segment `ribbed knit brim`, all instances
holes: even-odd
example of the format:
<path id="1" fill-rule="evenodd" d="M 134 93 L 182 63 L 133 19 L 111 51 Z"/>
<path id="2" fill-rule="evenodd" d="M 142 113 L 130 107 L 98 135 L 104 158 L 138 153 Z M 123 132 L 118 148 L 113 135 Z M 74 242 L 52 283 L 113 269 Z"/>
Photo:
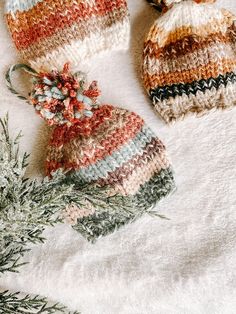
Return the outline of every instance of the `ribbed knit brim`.
<path id="1" fill-rule="evenodd" d="M 166 13 L 157 19 L 150 31 L 145 42 L 143 65 L 143 78 L 144 84 L 157 112 L 168 123 L 184 118 L 188 114 L 193 114 L 201 115 L 218 108 L 230 108 L 236 104 L 236 25 L 235 16 L 231 13 L 223 9 L 218 9 L 215 5 L 209 4 L 198 4 L 192 0 L 174 4 Z"/>
<path id="2" fill-rule="evenodd" d="M 68 0 L 63 1 L 57 0 L 6 0 L 5 13 L 6 11 L 6 20 L 14 42 L 23 59 L 37 70 L 41 69 L 50 70 L 54 67 L 60 68 L 68 61 L 74 66 L 95 55 L 103 51 L 122 49 L 127 49 L 129 44 L 129 39 L 130 25 L 126 0 L 76 0 L 72 1 Z"/>

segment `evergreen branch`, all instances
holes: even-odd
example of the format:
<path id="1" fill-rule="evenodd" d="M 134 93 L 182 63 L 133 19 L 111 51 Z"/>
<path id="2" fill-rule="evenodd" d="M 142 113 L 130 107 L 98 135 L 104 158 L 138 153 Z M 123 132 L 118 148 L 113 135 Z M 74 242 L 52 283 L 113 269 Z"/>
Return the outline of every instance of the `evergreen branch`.
<path id="1" fill-rule="evenodd" d="M 26 152 L 22 157 L 19 154 L 19 141 L 21 137 L 21 132 L 13 139 L 10 137 L 8 126 L 8 115 L 4 119 L 0 119 L 0 125 L 3 129 L 0 133 L 0 275 L 9 272 L 18 272 L 19 268 L 26 263 L 21 262 L 22 256 L 29 250 L 27 247 L 30 242 L 34 244 L 45 241 L 42 234 L 46 226 L 53 226 L 61 221 L 60 215 L 60 211 L 65 208 L 72 190 L 73 186 L 69 184 L 65 183 L 65 176 L 59 171 L 53 175 L 52 179 L 45 178 L 42 182 L 25 178 L 25 173 L 29 156 Z M 34 297 L 28 296 L 22 298 L 19 293 L 11 293 L 7 291 L 0 293 L 0 314 L 34 314 L 69 313 L 64 306 L 57 304 L 49 306 L 47 300 L 38 296 Z"/>
<path id="2" fill-rule="evenodd" d="M 24 254 L 29 250 L 22 247 L 14 248 L 0 253 L 0 273 L 4 274 L 3 273 L 11 271 L 12 272 L 18 272 L 18 268 L 26 264 L 27 263 L 20 263 L 19 261 Z"/>
<path id="3" fill-rule="evenodd" d="M 28 295 L 21 297 L 19 292 L 13 293 L 7 292 L 9 291 L 5 291 L 0 293 L 0 314 L 27 314 L 51 314 L 55 313 L 72 314 L 80 314 L 77 312 L 70 312 L 63 306 L 57 303 L 49 306 L 47 299 L 37 296 L 32 297 Z"/>

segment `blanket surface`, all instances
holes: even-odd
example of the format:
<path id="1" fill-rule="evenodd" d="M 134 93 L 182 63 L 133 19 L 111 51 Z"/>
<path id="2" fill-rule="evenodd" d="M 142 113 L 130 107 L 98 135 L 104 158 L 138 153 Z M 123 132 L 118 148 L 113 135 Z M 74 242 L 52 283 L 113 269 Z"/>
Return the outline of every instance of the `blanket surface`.
<path id="1" fill-rule="evenodd" d="M 175 171 L 177 191 L 158 205 L 159 212 L 171 220 L 163 220 L 147 216 L 109 236 L 99 240 L 94 244 L 89 243 L 69 226 L 59 225 L 55 228 L 48 228 L 45 233 L 48 240 L 45 244 L 35 246 L 23 259 L 30 263 L 22 267 L 20 274 L 8 274 L 0 279 L 0 288 L 39 294 L 78 310 L 83 314 L 236 314 L 236 144 L 236 107 L 230 111 L 218 111 L 202 118 L 190 117 L 169 127 L 162 122 L 154 112 L 144 90 L 140 76 L 141 57 L 144 37 L 157 16 L 156 12 L 146 4 L 145 0 L 129 0 L 132 27 L 131 34 L 131 49 L 127 52 L 116 52 L 105 54 L 94 59 L 84 66 L 90 80 L 97 79 L 101 88 L 103 101 L 130 109 L 143 116 L 147 123 L 165 143 Z M 8 110 L 10 117 L 10 128 L 13 133 L 23 130 L 22 150 L 26 150 L 32 154 L 28 174 L 33 177 L 43 175 L 43 163 L 48 134 L 43 122 L 25 102 L 19 100 L 6 89 L 4 75 L 9 65 L 18 62 L 17 56 L 3 20 L 3 3 L 0 7 L 0 74 L 0 115 L 3 116 Z M 236 0 L 220 0 L 217 4 L 236 12 Z M 22 77 L 16 75 L 15 80 L 23 91 L 25 87 Z"/>

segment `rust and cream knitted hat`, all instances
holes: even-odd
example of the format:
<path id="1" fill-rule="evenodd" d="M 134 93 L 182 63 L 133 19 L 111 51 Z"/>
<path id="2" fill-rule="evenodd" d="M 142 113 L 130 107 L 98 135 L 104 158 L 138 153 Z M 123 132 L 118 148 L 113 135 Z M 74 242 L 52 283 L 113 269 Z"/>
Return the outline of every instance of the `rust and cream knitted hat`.
<path id="1" fill-rule="evenodd" d="M 154 1 L 148 0 L 157 10 L 162 9 L 162 15 L 156 20 L 149 33 L 145 42 L 143 61 L 143 78 L 144 84 L 158 114 L 169 124 L 190 114 L 202 115 L 214 109 L 233 107 L 236 103 L 236 19 L 234 15 L 225 9 L 220 9 L 210 0 L 158 0 Z"/>
<path id="2" fill-rule="evenodd" d="M 6 20 L 14 42 L 24 61 L 29 62 L 34 69 L 50 70 L 55 67 L 60 69 L 68 60 L 74 66 L 100 52 L 113 49 L 127 49 L 129 44 L 129 37 L 130 27 L 128 11 L 126 0 L 25 0 L 6 0 L 5 9 Z"/>

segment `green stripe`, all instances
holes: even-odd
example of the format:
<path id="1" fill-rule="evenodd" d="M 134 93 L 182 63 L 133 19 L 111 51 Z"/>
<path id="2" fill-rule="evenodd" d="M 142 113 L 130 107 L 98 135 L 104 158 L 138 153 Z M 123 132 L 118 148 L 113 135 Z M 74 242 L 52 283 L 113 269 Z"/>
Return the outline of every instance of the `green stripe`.
<path id="1" fill-rule="evenodd" d="M 116 230 L 125 225 L 134 221 L 144 214 L 149 212 L 161 199 L 165 197 L 172 192 L 175 188 L 174 178 L 173 173 L 171 168 L 162 170 L 162 171 L 156 175 L 148 182 L 142 186 L 138 193 L 134 197 L 130 197 L 130 202 L 133 203 L 132 207 L 133 209 L 129 211 L 124 210 L 120 210 L 113 214 L 109 213 L 109 210 L 101 213 L 96 213 L 88 217 L 85 217 L 81 219 L 78 219 L 77 224 L 73 228 L 84 236 L 89 241 L 93 242 L 100 237 L 105 236 L 112 233 Z"/>

